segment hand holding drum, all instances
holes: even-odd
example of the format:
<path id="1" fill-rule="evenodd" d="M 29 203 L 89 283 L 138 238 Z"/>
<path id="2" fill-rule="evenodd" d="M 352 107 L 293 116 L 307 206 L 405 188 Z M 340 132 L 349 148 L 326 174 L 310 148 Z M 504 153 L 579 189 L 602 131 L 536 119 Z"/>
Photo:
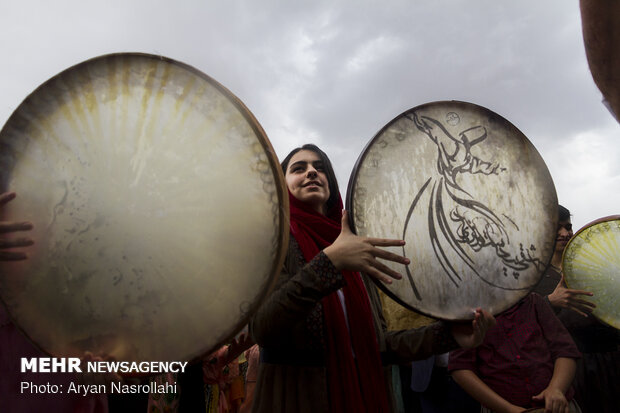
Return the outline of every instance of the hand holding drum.
<path id="1" fill-rule="evenodd" d="M 345 269 L 355 271 L 363 272 L 377 280 L 391 285 L 393 279 L 401 279 L 402 275 L 387 266 L 376 259 L 379 258 L 406 265 L 410 263 L 409 259 L 377 247 L 402 246 L 406 243 L 402 240 L 382 239 L 374 238 L 360 237 L 353 234 L 349 227 L 348 220 L 348 214 L 344 210 L 341 224 L 342 228 L 341 233 L 334 243 L 325 249 L 324 252 L 330 259 L 336 268 L 340 270 Z"/>
<path id="2" fill-rule="evenodd" d="M 590 301 L 585 300 L 581 297 L 586 296 L 593 297 L 593 292 L 582 290 L 577 290 L 566 288 L 566 284 L 563 273 L 560 281 L 553 292 L 547 296 L 550 303 L 553 307 L 560 307 L 569 309 L 576 312 L 586 318 L 596 308 L 596 304 Z"/>

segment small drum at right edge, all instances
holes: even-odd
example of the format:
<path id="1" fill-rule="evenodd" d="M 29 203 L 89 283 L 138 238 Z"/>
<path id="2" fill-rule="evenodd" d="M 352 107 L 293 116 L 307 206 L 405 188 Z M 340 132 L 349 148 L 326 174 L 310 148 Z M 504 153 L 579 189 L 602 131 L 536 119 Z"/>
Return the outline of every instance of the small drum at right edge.
<path id="1" fill-rule="evenodd" d="M 572 289 L 584 290 L 592 292 L 593 296 L 587 299 L 597 304 L 593 314 L 600 320 L 613 327 L 620 329 L 620 215 L 614 215 L 596 220 L 586 225 L 577 232 L 569 242 L 564 252 L 562 268 L 567 286 Z"/>

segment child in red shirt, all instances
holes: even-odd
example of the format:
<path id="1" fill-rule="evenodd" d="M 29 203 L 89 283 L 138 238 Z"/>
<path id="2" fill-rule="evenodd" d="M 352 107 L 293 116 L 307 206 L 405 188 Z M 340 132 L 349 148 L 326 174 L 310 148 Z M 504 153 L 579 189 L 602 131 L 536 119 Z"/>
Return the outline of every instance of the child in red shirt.
<path id="1" fill-rule="evenodd" d="M 544 406 L 554 412 L 569 413 L 568 407 L 573 395 L 571 385 L 575 372 L 575 360 L 581 356 L 572 339 L 549 305 L 540 295 L 532 293 L 508 310 L 496 317 L 497 325 L 489 329 L 482 344 L 476 348 L 451 352 L 448 369 L 452 372 L 453 379 L 482 404 L 494 412 L 520 412 L 529 407 Z"/>

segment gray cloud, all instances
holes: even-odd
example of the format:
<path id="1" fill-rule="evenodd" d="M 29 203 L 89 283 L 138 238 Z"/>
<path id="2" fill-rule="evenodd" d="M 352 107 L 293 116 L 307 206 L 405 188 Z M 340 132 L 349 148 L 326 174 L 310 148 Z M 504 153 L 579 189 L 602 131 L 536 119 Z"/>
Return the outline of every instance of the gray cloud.
<path id="1" fill-rule="evenodd" d="M 590 76 L 583 48 L 578 4 L 576 0 L 501 2 L 488 0 L 416 1 L 251 1 L 114 1 L 98 4 L 68 0 L 56 2 L 26 1 L 5 3 L 0 18 L 1 52 L 9 58 L 2 66 L 3 91 L 0 119 L 6 119 L 17 105 L 36 86 L 63 69 L 88 58 L 109 52 L 136 51 L 159 54 L 193 65 L 225 85 L 247 105 L 265 129 L 279 156 L 283 156 L 293 147 L 310 140 L 319 144 L 332 156 L 343 190 L 355 161 L 365 145 L 382 126 L 408 108 L 431 101 L 456 99 L 480 104 L 504 116 L 525 133 L 543 155 L 553 175 L 561 201 L 573 210 L 577 225 L 618 210 L 618 161 L 620 154 L 620 128 L 600 102 L 601 97 Z"/>

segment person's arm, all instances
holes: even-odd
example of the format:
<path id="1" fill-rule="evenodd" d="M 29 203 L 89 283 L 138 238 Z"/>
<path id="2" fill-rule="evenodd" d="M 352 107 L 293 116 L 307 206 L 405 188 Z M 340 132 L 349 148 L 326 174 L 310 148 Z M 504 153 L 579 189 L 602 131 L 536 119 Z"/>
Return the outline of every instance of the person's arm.
<path id="1" fill-rule="evenodd" d="M 385 333 L 386 339 L 386 349 L 388 353 L 392 353 L 399 363 L 408 362 L 424 359 L 434 354 L 441 354 L 458 348 L 469 349 L 479 346 L 483 341 L 487 330 L 496 324 L 495 318 L 490 313 L 478 308 L 475 313 L 475 317 L 471 322 L 445 323 L 435 323 L 427 327 Z"/>
<path id="2" fill-rule="evenodd" d="M 260 306 L 249 323 L 249 330 L 253 339 L 262 347 L 285 347 L 290 344 L 287 339 L 295 327 L 308 316 L 322 298 L 334 292 L 345 285 L 345 280 L 341 271 L 337 270 L 326 255 L 322 252 L 298 270 L 294 264 L 294 261 L 301 257 L 301 252 L 295 241 L 291 240 L 288 253 L 284 267 L 281 272 L 276 285 L 272 293 Z M 296 274 L 290 271 L 297 270 Z"/>
<path id="3" fill-rule="evenodd" d="M 445 353 L 458 348 L 468 349 L 473 348 L 481 344 L 485 336 L 487 330 L 495 324 L 495 319 L 491 314 L 481 309 L 477 309 L 475 318 L 472 322 L 452 323 L 438 322 L 425 327 L 406 330 L 385 332 L 386 351 L 389 356 L 388 360 L 392 359 L 399 364 L 408 363 L 412 361 L 425 359 L 433 355 Z"/>
<path id="4" fill-rule="evenodd" d="M 342 274 L 342 269 L 355 272 L 360 271 L 383 282 L 390 283 L 392 278 L 399 279 L 403 276 L 376 259 L 378 258 L 408 265 L 408 259 L 379 247 L 402 246 L 405 242 L 400 240 L 360 237 L 350 231 L 346 210 L 342 217 L 342 228 L 338 238 L 293 275 L 290 268 L 297 268 L 293 260 L 302 254 L 298 247 L 292 252 L 291 247 L 297 245 L 296 241 L 291 241 L 285 267 L 279 276 L 279 283 L 274 291 L 260 307 L 250 323 L 250 332 L 256 342 L 263 347 L 286 347 L 288 343 L 282 339 L 290 337 L 290 331 L 306 318 L 322 298 L 344 286 L 346 282 Z"/>
<path id="5" fill-rule="evenodd" d="M 438 322 L 420 328 L 403 330 L 394 330 L 388 331 L 387 324 L 383 312 L 382 302 L 375 284 L 370 278 L 364 274 L 362 279 L 367 290 L 380 349 L 384 354 L 384 362 L 388 364 L 407 364 L 412 361 L 426 359 L 432 355 L 451 350 L 458 347 L 447 327 L 446 323 Z"/>
<path id="6" fill-rule="evenodd" d="M 569 405 L 565 395 L 573 381 L 576 369 L 576 363 L 574 359 L 570 358 L 560 357 L 555 360 L 553 375 L 547 387 L 540 393 L 532 398 L 535 401 L 544 402 L 546 411 L 556 413 L 569 413 Z"/>
<path id="7" fill-rule="evenodd" d="M 456 383 L 460 385 L 467 393 L 486 407 L 498 413 L 514 413 L 523 412 L 525 409 L 510 403 L 495 392 L 488 385 L 482 381 L 474 371 L 465 369 L 451 371 L 452 376 Z"/>
<path id="8" fill-rule="evenodd" d="M 427 326 L 404 330 L 396 330 L 388 331 L 387 324 L 383 312 L 382 304 L 376 286 L 367 275 L 363 279 L 370 300 L 372 312 L 380 346 L 384 344 L 386 348 L 379 348 L 385 352 L 385 361 L 390 364 L 407 364 L 413 361 L 425 359 L 435 354 L 442 354 L 458 348 L 473 348 L 481 343 L 488 329 L 496 323 L 493 316 L 485 311 L 478 309 L 473 321 L 460 323 L 436 322 Z"/>

